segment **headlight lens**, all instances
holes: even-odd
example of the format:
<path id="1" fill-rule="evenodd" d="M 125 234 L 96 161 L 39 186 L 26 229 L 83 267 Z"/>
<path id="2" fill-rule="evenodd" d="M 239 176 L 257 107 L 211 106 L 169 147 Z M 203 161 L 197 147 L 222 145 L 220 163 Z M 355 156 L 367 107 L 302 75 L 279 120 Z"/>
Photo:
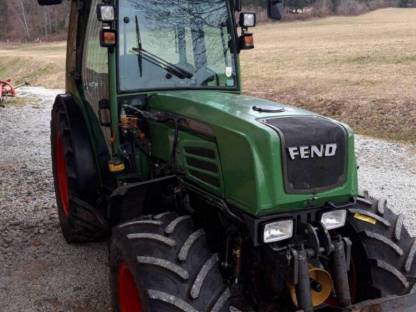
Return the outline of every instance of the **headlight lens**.
<path id="1" fill-rule="evenodd" d="M 264 230 L 263 239 L 265 243 L 271 243 L 280 241 L 291 238 L 293 235 L 293 229 L 294 225 L 293 220 L 283 220 L 281 221 L 273 222 L 265 225 Z"/>
<path id="2" fill-rule="evenodd" d="M 115 20 L 115 11 L 113 6 L 112 5 L 108 5 L 102 4 L 100 5 L 98 5 L 97 10 L 98 19 L 103 22 L 111 22 Z"/>
<path id="3" fill-rule="evenodd" d="M 334 210 L 336 211 L 332 211 L 324 213 L 321 218 L 321 222 L 325 227 L 327 230 L 331 230 L 339 228 L 345 226 L 346 221 L 347 211 L 345 210 Z"/>

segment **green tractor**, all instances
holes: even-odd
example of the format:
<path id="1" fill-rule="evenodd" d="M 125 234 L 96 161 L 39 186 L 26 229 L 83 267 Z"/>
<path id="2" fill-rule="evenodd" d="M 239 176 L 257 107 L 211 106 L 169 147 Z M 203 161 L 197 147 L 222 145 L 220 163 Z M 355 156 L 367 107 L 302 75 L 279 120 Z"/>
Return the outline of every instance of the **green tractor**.
<path id="1" fill-rule="evenodd" d="M 386 201 L 372 198 L 367 193 L 359 194 L 353 132 L 347 125 L 297 108 L 242 95 L 240 77 L 239 52 L 255 47 L 249 28 L 256 25 L 256 14 L 241 11 L 240 0 L 71 0 L 67 55 L 66 93 L 57 97 L 52 110 L 51 133 L 53 168 L 60 223 L 64 237 L 70 244 L 108 239 L 113 309 L 120 312 L 157 311 L 415 311 L 416 300 L 412 293 L 416 279 L 416 243 L 403 226 L 403 216 L 398 216 L 386 207 Z M 282 1 L 268 0 L 269 18 L 280 20 L 283 7 Z M 61 0 L 37 0 L 42 5 L 59 4 Z"/>

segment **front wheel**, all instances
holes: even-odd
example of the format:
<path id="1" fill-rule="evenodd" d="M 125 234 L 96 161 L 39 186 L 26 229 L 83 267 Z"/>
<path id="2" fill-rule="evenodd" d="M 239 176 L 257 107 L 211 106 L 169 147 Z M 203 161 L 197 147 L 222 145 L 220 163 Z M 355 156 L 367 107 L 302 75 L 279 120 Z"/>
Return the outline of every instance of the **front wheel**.
<path id="1" fill-rule="evenodd" d="M 155 312 L 184 311 L 188 312 L 205 311 L 229 311 L 230 292 L 225 284 L 219 271 L 217 255 L 211 253 L 208 247 L 203 230 L 196 230 L 189 216 L 181 216 L 168 212 L 153 217 L 130 221 L 114 228 L 110 248 L 111 283 L 114 311 L 121 312 Z"/>
<path id="2" fill-rule="evenodd" d="M 350 237 L 353 243 L 353 265 L 355 276 L 355 282 L 351 286 L 359 301 L 393 295 L 403 295 L 412 291 L 415 283 L 416 275 L 416 266 L 414 262 L 416 254 L 416 241 L 409 234 L 403 223 L 403 215 L 397 215 L 387 208 L 385 200 L 378 200 L 366 195 L 359 197 L 356 207 L 349 210 L 349 215 L 343 235 Z"/>

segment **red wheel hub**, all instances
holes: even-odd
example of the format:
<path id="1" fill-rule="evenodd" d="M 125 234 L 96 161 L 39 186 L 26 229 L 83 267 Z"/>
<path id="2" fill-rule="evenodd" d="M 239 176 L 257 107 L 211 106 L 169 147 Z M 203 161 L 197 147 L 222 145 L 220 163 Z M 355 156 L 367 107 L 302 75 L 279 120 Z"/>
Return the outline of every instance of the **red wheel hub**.
<path id="1" fill-rule="evenodd" d="M 56 164 L 56 170 L 58 189 L 58 194 L 59 200 L 62 206 L 65 216 L 69 216 L 69 198 L 68 179 L 66 166 L 64 148 L 61 136 L 58 134 L 55 139 L 56 159 L 55 158 Z"/>
<path id="2" fill-rule="evenodd" d="M 119 312 L 141 312 L 143 311 L 141 302 L 140 298 L 138 294 L 138 289 L 135 282 L 133 277 L 127 265 L 124 262 L 120 264 L 118 271 L 118 294 L 119 308 Z"/>

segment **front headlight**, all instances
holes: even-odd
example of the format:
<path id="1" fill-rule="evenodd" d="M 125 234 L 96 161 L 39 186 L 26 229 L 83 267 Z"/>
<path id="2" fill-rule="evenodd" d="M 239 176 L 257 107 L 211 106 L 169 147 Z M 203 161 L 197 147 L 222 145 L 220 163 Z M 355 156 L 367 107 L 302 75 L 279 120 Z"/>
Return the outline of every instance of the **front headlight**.
<path id="1" fill-rule="evenodd" d="M 324 225 L 327 230 L 331 230 L 339 228 L 345 226 L 346 221 L 347 211 L 345 210 L 336 210 L 334 211 L 327 212 L 323 214 L 322 213 L 321 222 Z"/>
<path id="2" fill-rule="evenodd" d="M 280 241 L 291 238 L 293 235 L 293 229 L 294 225 L 293 220 L 281 220 L 283 221 L 278 221 L 270 223 L 265 225 L 264 230 L 263 237 L 263 241 L 266 243 L 271 243 Z"/>

